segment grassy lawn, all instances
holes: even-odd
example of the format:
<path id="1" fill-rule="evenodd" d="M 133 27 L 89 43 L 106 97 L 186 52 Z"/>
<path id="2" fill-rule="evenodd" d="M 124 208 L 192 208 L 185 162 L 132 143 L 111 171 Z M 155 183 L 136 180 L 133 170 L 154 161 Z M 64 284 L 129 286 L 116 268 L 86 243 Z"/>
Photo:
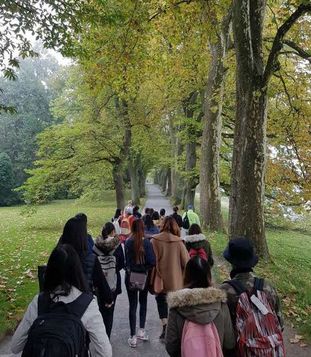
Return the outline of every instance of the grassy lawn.
<path id="1" fill-rule="evenodd" d="M 286 321 L 290 321 L 297 327 L 300 332 L 305 334 L 308 339 L 311 340 L 311 234 L 303 233 L 291 230 L 273 229 L 267 229 L 267 237 L 271 259 L 270 263 L 261 262 L 256 266 L 255 271 L 258 275 L 262 276 L 270 280 L 276 287 L 280 296 L 283 310 Z M 221 256 L 224 249 L 227 243 L 227 237 L 222 234 L 215 234 L 210 236 L 211 243 L 214 254 Z M 217 272 L 216 276 L 223 280 L 228 278 L 223 270 Z"/>
<path id="2" fill-rule="evenodd" d="M 22 207 L 18 207 L 0 208 L 0 273 L 0 335 L 15 328 L 17 322 L 22 316 L 26 307 L 38 290 L 37 275 L 37 264 L 47 263 L 47 258 L 61 235 L 62 229 L 67 219 L 79 212 L 85 212 L 88 216 L 88 223 L 89 231 L 94 238 L 100 233 L 100 229 L 103 224 L 111 218 L 114 213 L 115 207 L 114 192 L 106 192 L 104 201 L 100 203 L 84 203 L 80 201 L 70 200 L 53 202 L 39 207 L 36 213 L 32 215 L 21 215 Z"/>

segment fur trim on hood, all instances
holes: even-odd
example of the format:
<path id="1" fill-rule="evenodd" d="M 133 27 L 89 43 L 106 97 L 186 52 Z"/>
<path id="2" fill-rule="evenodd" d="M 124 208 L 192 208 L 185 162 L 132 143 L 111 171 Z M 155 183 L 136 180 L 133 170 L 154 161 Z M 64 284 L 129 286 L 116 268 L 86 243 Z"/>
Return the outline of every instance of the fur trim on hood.
<path id="1" fill-rule="evenodd" d="M 192 243 L 201 241 L 205 241 L 206 239 L 205 235 L 203 234 L 196 234 L 192 235 L 188 235 L 183 238 L 186 243 Z"/>
<path id="2" fill-rule="evenodd" d="M 180 308 L 182 307 L 216 303 L 217 302 L 221 302 L 225 303 L 227 301 L 226 292 L 217 288 L 211 287 L 207 288 L 203 288 L 185 289 L 179 290 L 175 292 L 170 292 L 167 297 L 167 301 L 170 308 Z"/>
<path id="3" fill-rule="evenodd" d="M 96 248 L 102 252 L 106 254 L 117 248 L 120 244 L 120 242 L 118 236 L 113 237 L 109 237 L 105 239 L 104 239 L 100 236 L 96 238 L 95 243 L 95 247 L 93 248 Z M 95 253 L 97 252 L 95 251 L 97 250 L 93 249 Z"/>

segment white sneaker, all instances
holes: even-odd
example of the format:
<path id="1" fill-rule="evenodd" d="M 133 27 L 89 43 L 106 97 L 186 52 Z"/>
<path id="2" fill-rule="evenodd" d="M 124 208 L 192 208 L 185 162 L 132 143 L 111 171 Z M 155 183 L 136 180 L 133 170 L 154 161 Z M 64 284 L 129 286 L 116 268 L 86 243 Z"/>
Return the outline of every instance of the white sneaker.
<path id="1" fill-rule="evenodd" d="M 136 336 L 132 336 L 134 337 L 129 337 L 128 342 L 129 346 L 132 348 L 136 348 L 137 344 L 137 340 Z"/>
<path id="2" fill-rule="evenodd" d="M 146 333 L 145 329 L 140 329 L 142 328 L 138 329 L 138 332 L 136 336 L 137 338 L 144 341 L 148 341 L 149 340 L 149 336 Z"/>

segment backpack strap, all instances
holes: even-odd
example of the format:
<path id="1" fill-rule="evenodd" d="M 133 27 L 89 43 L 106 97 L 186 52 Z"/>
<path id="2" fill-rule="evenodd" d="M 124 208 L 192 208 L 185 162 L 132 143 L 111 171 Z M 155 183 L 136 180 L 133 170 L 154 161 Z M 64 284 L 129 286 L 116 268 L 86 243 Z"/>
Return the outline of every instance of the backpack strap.
<path id="1" fill-rule="evenodd" d="M 255 291 L 260 290 L 258 291 L 263 291 L 264 285 L 264 280 L 263 278 L 259 278 L 255 277 L 254 280 L 254 289 Z"/>
<path id="2" fill-rule="evenodd" d="M 247 292 L 247 290 L 241 282 L 237 280 L 233 279 L 231 280 L 226 281 L 223 283 L 226 283 L 233 287 L 237 294 L 240 295 L 245 292 Z"/>
<path id="3" fill-rule="evenodd" d="M 51 304 L 53 303 L 52 299 L 51 299 L 49 294 L 42 292 L 41 292 L 38 297 L 38 316 L 42 315 L 43 314 L 48 312 Z"/>
<path id="4" fill-rule="evenodd" d="M 93 299 L 93 294 L 89 293 L 83 292 L 77 299 L 72 302 L 68 304 L 66 304 L 66 306 L 71 314 L 76 315 L 80 320 Z"/>

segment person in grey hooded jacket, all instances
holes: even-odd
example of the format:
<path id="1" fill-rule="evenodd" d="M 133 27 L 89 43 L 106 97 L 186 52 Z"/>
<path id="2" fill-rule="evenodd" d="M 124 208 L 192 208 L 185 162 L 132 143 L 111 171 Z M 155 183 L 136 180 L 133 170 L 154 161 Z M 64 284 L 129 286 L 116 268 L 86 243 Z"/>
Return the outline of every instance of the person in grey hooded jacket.
<path id="1" fill-rule="evenodd" d="M 207 324 L 214 322 L 218 333 L 221 345 L 225 355 L 234 349 L 235 345 L 235 338 L 228 307 L 226 303 L 226 294 L 221 290 L 211 286 L 211 273 L 209 264 L 197 255 L 189 260 L 186 267 L 184 280 L 185 288 L 168 294 L 169 315 L 165 341 L 168 354 L 172 357 L 181 357 L 181 344 L 183 329 L 186 320 L 199 324 Z"/>
<path id="2" fill-rule="evenodd" d="M 210 244 L 206 238 L 198 224 L 192 224 L 189 229 L 188 234 L 183 239 L 185 243 L 187 249 L 191 257 L 194 255 L 199 255 L 200 257 L 200 252 L 202 249 L 205 253 L 208 262 L 211 268 L 214 264 L 214 262 L 211 248 Z"/>

